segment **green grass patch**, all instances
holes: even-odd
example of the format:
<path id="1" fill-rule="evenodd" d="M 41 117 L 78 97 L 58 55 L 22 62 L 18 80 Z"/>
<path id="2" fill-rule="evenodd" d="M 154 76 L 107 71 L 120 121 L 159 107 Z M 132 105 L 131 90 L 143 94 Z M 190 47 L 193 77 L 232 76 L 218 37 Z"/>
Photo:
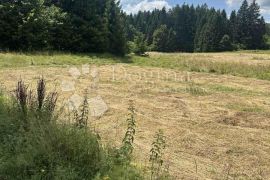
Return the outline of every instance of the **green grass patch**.
<path id="1" fill-rule="evenodd" d="M 88 64 L 103 65 L 108 64 L 123 63 L 127 63 L 130 61 L 130 57 L 117 57 L 112 55 L 106 54 L 79 54 L 57 53 L 37 53 L 31 54 L 17 53 L 0 53 L 0 68 L 9 67 L 17 67 L 38 66 L 53 66 L 74 65 Z"/>
<path id="2" fill-rule="evenodd" d="M 219 92 L 223 92 L 225 93 L 230 92 L 234 92 L 241 93 L 246 90 L 242 88 L 231 87 L 222 85 L 215 84 L 213 85 L 212 85 L 207 86 L 212 90 Z"/>
<path id="3" fill-rule="evenodd" d="M 124 57 L 117 57 L 107 54 L 100 55 L 96 54 L 75 54 L 53 53 L 38 53 L 32 54 L 10 53 L 0 53 L 0 68 L 8 67 L 43 66 L 58 66 L 71 65 L 90 64 L 101 65 L 121 63 L 127 63 L 131 65 L 152 67 L 166 68 L 184 71 L 202 72 L 207 73 L 223 74 L 227 74 L 237 76 L 255 78 L 265 80 L 270 80 L 270 64 L 252 64 L 236 62 L 230 62 L 214 61 L 210 59 L 212 58 L 211 54 L 207 55 L 203 54 L 185 54 L 175 53 L 168 54 L 168 53 L 153 55 L 148 56 L 150 57 L 144 57 L 132 55 Z M 254 52 L 245 51 L 242 53 L 257 53 L 268 54 L 270 51 L 259 51 Z M 242 52 L 235 52 L 236 55 L 240 53 Z M 250 60 L 252 61 L 252 56 Z"/>
<path id="4" fill-rule="evenodd" d="M 211 54 L 207 55 L 203 54 L 179 54 L 181 53 L 175 54 L 169 54 L 163 53 L 165 54 L 160 54 L 147 57 L 138 57 L 132 56 L 132 64 L 143 66 L 147 66 L 164 68 L 168 68 L 178 70 L 196 72 L 210 73 L 221 74 L 226 74 L 236 76 L 255 78 L 265 80 L 270 80 L 270 64 L 251 64 L 236 62 L 230 62 L 214 61 L 210 59 L 212 59 Z M 263 53 L 268 54 L 270 51 L 259 51 L 255 53 Z M 235 52 L 236 55 L 240 52 Z"/>
<path id="5" fill-rule="evenodd" d="M 211 84 L 204 87 L 207 89 L 208 89 L 213 92 L 217 92 L 229 94 L 230 93 L 242 96 L 260 96 L 265 97 L 269 96 L 269 92 L 256 91 L 250 90 L 245 89 L 240 87 L 235 87 L 227 86 L 219 84 Z"/>
<path id="6" fill-rule="evenodd" d="M 235 110 L 241 112 L 245 112 L 260 113 L 266 113 L 266 110 L 262 107 L 255 105 L 251 105 L 240 103 L 230 103 L 226 105 L 226 107 L 232 110 Z"/>
<path id="7" fill-rule="evenodd" d="M 200 96 L 209 95 L 209 93 L 203 88 L 197 84 L 196 84 L 193 82 L 190 83 L 189 82 L 186 88 L 186 92 L 190 93 L 192 95 L 196 96 Z"/>
<path id="8" fill-rule="evenodd" d="M 256 96 L 263 95 L 263 96 L 266 95 L 258 92 L 257 92 L 249 90 L 239 87 L 234 87 L 228 86 L 217 84 L 210 84 L 212 85 L 208 85 L 207 88 L 212 91 L 216 92 L 227 93 L 227 94 L 229 93 L 236 94 L 242 96 L 251 96 L 258 95 Z"/>
<path id="9" fill-rule="evenodd" d="M 142 57 L 132 56 L 132 64 L 142 66 L 148 66 L 155 67 L 166 68 L 184 71 L 197 72 L 209 73 L 222 74 L 245 77 L 254 78 L 265 80 L 270 80 L 270 64 L 251 64 L 236 62 L 230 62 L 214 61 L 210 60 L 212 57 L 207 58 L 207 56 L 198 54 L 194 55 L 190 54 L 191 55 L 183 54 L 162 54 L 158 55 L 154 55 L 149 57 Z"/>

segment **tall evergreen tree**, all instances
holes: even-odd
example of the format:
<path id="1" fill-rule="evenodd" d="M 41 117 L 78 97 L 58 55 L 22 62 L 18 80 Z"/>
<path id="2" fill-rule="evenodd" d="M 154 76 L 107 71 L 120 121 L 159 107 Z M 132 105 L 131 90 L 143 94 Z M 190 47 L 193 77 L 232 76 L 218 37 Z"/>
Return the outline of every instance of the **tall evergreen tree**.
<path id="1" fill-rule="evenodd" d="M 1 0 L 0 11 L 0 50 L 3 49 L 9 49 L 18 50 L 19 39 L 18 38 L 18 29 L 19 27 L 22 23 L 22 19 L 20 16 L 20 7 L 21 3 L 17 1 L 3 0 L 2 2 Z"/>
<path id="2" fill-rule="evenodd" d="M 174 42 L 176 34 L 172 29 L 168 29 L 166 25 L 162 25 L 154 32 L 153 39 L 153 48 L 155 51 L 164 52 L 170 52 L 175 50 L 174 47 L 175 43 Z"/>
<path id="3" fill-rule="evenodd" d="M 237 29 L 237 15 L 235 10 L 234 9 L 231 13 L 229 21 L 230 35 L 233 42 L 236 42 L 237 38 L 237 32 L 238 34 Z"/>
<path id="4" fill-rule="evenodd" d="M 260 8 L 256 0 L 252 0 L 254 1 L 250 4 L 248 11 L 249 9 L 249 18 L 248 16 L 249 24 L 249 32 L 251 40 L 247 46 L 250 49 L 258 49 L 263 47 L 264 45 L 264 43 L 263 38 L 266 32 L 265 22 L 263 18 L 261 17 L 260 12 Z"/>
<path id="5" fill-rule="evenodd" d="M 201 51 L 201 33 L 205 24 L 207 23 L 209 12 L 208 6 L 205 4 L 201 6 L 197 6 L 196 11 L 196 24 L 195 28 L 196 28 L 195 32 L 194 43 L 194 51 Z"/>
<path id="6" fill-rule="evenodd" d="M 237 14 L 237 42 L 238 42 L 244 46 L 244 48 L 247 48 L 251 40 L 251 36 L 249 28 L 250 28 L 250 24 L 249 17 L 250 17 L 249 12 L 249 5 L 247 1 L 248 0 L 244 0 Z"/>
<path id="7" fill-rule="evenodd" d="M 109 8 L 109 14 L 108 12 L 109 18 L 109 51 L 114 54 L 120 55 L 124 55 L 126 53 L 127 49 L 126 44 L 126 40 L 124 34 L 123 19 L 121 13 L 119 2 L 116 3 L 114 0 L 111 0 Z"/>
<path id="8" fill-rule="evenodd" d="M 216 27 L 217 21 L 217 16 L 214 9 L 213 8 L 211 12 L 208 16 L 207 21 L 204 25 L 200 33 L 200 35 L 198 39 L 197 50 L 197 51 L 204 52 L 211 52 L 216 50 L 215 47 L 216 49 L 217 36 L 215 32 L 217 25 Z"/>

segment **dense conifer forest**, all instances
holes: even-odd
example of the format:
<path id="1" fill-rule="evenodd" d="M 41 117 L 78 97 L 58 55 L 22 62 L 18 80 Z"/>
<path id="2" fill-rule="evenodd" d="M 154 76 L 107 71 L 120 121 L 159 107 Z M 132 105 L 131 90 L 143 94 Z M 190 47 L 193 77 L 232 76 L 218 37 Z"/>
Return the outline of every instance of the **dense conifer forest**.
<path id="1" fill-rule="evenodd" d="M 21 51 L 32 51 L 49 50 L 75 52 L 100 53 L 111 53 L 117 55 L 123 55 L 131 51 L 140 54 L 147 50 L 166 52 L 204 52 L 227 51 L 242 49 L 264 49 L 268 48 L 269 36 L 269 29 L 260 13 L 260 8 L 255 0 L 251 4 L 244 0 L 239 10 L 233 11 L 228 15 L 225 10 L 217 10 L 206 5 L 195 6 L 185 4 L 176 6 L 171 9 L 166 9 L 143 12 L 139 12 L 133 15 L 124 13 L 121 8 L 119 1 L 109 0 L 5 0 L 1 0 L 0 9 L 0 50 Z"/>
<path id="2" fill-rule="evenodd" d="M 177 51 L 194 52 L 202 52 L 227 51 L 237 49 L 261 49 L 266 48 L 266 24 L 264 19 L 260 14 L 260 8 L 256 1 L 254 1 L 250 4 L 245 0 L 238 11 L 233 11 L 228 16 L 225 10 L 217 10 L 213 8 L 209 8 L 206 4 L 195 7 L 192 5 L 185 4 L 181 6 L 177 5 L 177 6 L 167 11 L 164 9 L 151 12 L 140 12 L 134 15 L 128 15 L 126 19 L 126 23 L 128 26 L 128 40 L 132 41 L 137 34 L 142 33 L 151 49 L 158 51 L 171 52 Z"/>

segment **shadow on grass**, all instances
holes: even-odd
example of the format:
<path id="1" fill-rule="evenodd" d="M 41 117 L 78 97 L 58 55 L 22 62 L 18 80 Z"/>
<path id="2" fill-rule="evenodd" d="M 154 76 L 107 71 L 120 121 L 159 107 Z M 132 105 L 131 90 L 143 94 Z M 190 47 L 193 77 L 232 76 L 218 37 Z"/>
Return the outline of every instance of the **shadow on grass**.
<path id="1" fill-rule="evenodd" d="M 133 63 L 132 59 L 132 55 L 119 56 L 108 53 L 82 53 L 74 52 L 56 51 L 36 51 L 32 52 L 14 52 L 16 53 L 28 55 L 40 55 L 47 56 L 64 55 L 71 55 L 81 57 L 91 58 L 95 59 L 97 58 L 101 60 L 104 59 L 104 60 L 106 59 L 111 60 L 117 63 Z"/>

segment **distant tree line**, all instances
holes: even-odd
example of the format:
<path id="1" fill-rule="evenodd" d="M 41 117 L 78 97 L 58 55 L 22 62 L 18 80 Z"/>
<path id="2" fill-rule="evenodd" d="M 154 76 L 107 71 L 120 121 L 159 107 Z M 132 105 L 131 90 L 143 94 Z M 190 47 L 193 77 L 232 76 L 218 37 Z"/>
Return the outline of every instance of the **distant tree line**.
<path id="1" fill-rule="evenodd" d="M 260 14 L 260 8 L 255 0 L 250 4 L 248 4 L 247 0 L 244 0 L 241 7 L 238 11 L 232 11 L 230 17 L 228 18 L 225 10 L 217 10 L 213 8 L 208 8 L 207 4 L 195 7 L 185 4 L 181 6 L 178 5 L 167 11 L 166 9 L 150 11 L 140 12 L 134 15 L 127 15 L 125 20 L 126 24 L 127 39 L 130 41 L 134 41 L 138 36 L 143 36 L 147 44 L 151 50 L 166 52 L 182 51 L 187 52 L 204 52 L 227 51 L 239 49 L 262 49 L 267 48 L 266 43 L 266 24 L 264 19 Z"/>
<path id="2" fill-rule="evenodd" d="M 100 53 L 107 52 L 119 55 L 124 55 L 126 52 L 126 43 L 124 29 L 123 18 L 119 4 L 120 3 L 113 0 L 1 0 L 0 7 L 0 50 L 11 50 L 16 51 L 21 50 L 25 51 L 50 50 L 71 51 L 80 52 L 96 52 Z"/>
<path id="3" fill-rule="evenodd" d="M 255 0 L 250 4 L 245 0 L 238 11 L 233 11 L 228 19 L 226 10 L 216 10 L 205 5 L 195 7 L 192 5 L 185 4 L 181 6 L 178 5 L 168 10 L 165 9 L 159 10 L 140 12 L 134 15 L 126 15 L 121 9 L 119 1 L 111 0 L 1 0 L 0 7 L 0 50 L 23 51 L 30 51 L 51 50 L 77 52 L 87 52 L 102 53 L 106 52 L 118 55 L 124 55 L 130 50 L 138 54 L 142 54 L 147 50 L 152 50 L 164 52 L 173 52 L 177 51 L 194 52 L 227 51 L 238 49 L 263 49 L 270 40 L 266 37 L 267 31 L 266 24 L 263 18 L 260 14 L 260 8 Z"/>

